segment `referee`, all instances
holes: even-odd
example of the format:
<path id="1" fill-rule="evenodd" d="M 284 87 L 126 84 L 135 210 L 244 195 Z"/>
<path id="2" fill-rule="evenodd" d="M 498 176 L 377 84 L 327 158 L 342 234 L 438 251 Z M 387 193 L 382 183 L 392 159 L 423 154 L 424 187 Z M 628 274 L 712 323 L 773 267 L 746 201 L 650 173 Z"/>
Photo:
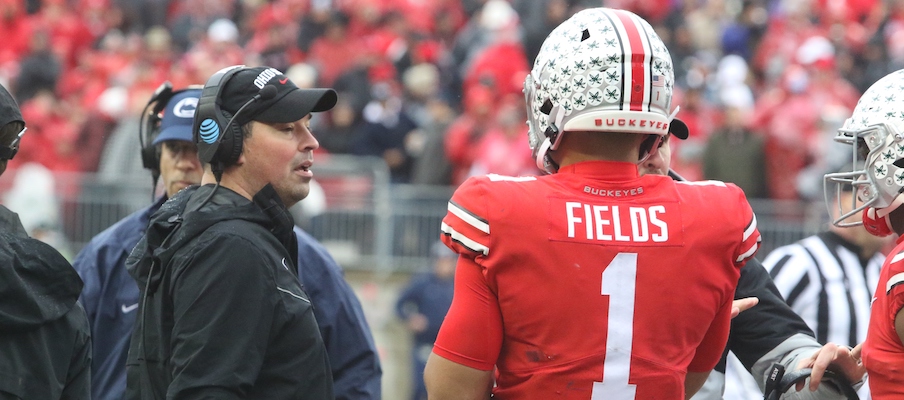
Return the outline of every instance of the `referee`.
<path id="1" fill-rule="evenodd" d="M 880 251 L 889 240 L 870 235 L 861 225 L 843 228 L 831 225 L 828 230 L 774 250 L 764 259 L 763 264 L 772 277 L 776 286 L 792 309 L 803 318 L 816 335 L 816 339 L 821 343 L 832 342 L 841 345 L 855 346 L 865 340 L 870 313 L 870 304 L 884 259 Z M 849 184 L 840 191 L 840 204 L 851 206 L 854 194 Z M 833 209 L 833 219 L 837 219 L 841 214 L 838 209 Z M 869 391 L 866 384 L 860 391 L 862 397 Z M 861 217 L 858 213 L 850 219 Z"/>

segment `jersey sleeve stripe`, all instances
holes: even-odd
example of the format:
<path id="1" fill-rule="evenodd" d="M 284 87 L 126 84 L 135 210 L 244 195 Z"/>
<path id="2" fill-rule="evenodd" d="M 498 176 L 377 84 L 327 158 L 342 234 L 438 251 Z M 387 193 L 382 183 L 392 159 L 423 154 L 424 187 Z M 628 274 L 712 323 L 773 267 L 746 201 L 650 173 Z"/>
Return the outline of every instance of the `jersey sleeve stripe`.
<path id="1" fill-rule="evenodd" d="M 745 229 L 742 240 L 745 241 L 757 230 L 757 224 L 755 215 L 753 215 L 751 220 L 748 225 Z"/>
<path id="2" fill-rule="evenodd" d="M 447 209 L 451 213 L 463 221 L 477 229 L 487 234 L 490 234 L 488 221 L 481 218 L 460 206 L 453 201 L 449 201 Z"/>
<path id="3" fill-rule="evenodd" d="M 904 259 L 904 252 L 902 252 L 897 254 L 891 259 L 892 260 L 888 263 L 895 263 Z"/>
<path id="4" fill-rule="evenodd" d="M 887 294 L 891 292 L 892 288 L 902 283 L 904 283 L 904 272 L 895 275 L 889 278 L 889 279 L 886 286 L 886 292 Z"/>
<path id="5" fill-rule="evenodd" d="M 737 262 L 739 263 L 745 260 L 755 254 L 758 248 L 759 244 L 758 242 L 754 242 L 750 248 L 746 251 L 741 254 L 736 261 Z"/>
<path id="6" fill-rule="evenodd" d="M 477 242 L 467 237 L 463 234 L 455 230 L 450 226 L 444 222 L 441 225 L 441 231 L 445 234 L 450 236 L 452 240 L 461 244 L 462 246 L 475 253 L 479 253 L 487 256 L 489 251 L 488 247 Z"/>

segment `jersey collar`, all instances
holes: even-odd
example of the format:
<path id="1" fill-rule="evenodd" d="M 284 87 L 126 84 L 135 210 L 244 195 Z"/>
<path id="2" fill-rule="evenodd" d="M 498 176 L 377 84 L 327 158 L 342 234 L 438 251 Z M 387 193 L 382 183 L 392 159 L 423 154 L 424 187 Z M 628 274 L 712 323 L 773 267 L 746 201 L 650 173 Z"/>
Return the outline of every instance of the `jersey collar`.
<path id="1" fill-rule="evenodd" d="M 636 164 L 627 162 L 605 161 L 585 161 L 558 168 L 558 174 L 570 174 L 601 177 L 614 181 L 635 179 L 639 177 L 638 172 L 638 168 Z"/>

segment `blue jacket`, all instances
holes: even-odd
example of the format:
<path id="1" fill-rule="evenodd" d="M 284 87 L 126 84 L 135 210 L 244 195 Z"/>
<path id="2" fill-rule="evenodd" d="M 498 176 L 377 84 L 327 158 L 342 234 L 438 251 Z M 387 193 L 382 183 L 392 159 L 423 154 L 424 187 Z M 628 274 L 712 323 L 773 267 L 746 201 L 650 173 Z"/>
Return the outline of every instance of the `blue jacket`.
<path id="1" fill-rule="evenodd" d="M 428 322 L 428 326 L 425 330 L 414 335 L 415 345 L 433 345 L 443 321 L 451 305 L 454 291 L 453 279 L 442 279 L 432 272 L 427 272 L 414 277 L 399 297 L 396 304 L 396 312 L 399 317 L 404 320 L 408 318 L 412 311 L 415 311 L 425 316 Z M 414 310 L 409 310 L 412 305 Z"/>
<path id="2" fill-rule="evenodd" d="M 137 211 L 95 236 L 78 254 L 73 264 L 85 284 L 80 300 L 87 312 L 93 334 L 92 395 L 93 400 L 119 400 L 124 396 L 126 384 L 126 360 L 135 319 L 139 294 L 138 287 L 125 268 L 125 261 L 132 249 L 144 234 L 150 217 L 167 199 L 161 198 L 150 206 Z M 359 302 L 344 279 L 340 268 L 321 245 L 312 237 L 296 227 L 295 231 L 298 242 L 298 271 L 305 289 L 315 305 L 315 314 L 330 360 L 334 381 L 334 393 L 337 399 L 379 399 L 381 391 L 380 380 L 382 374 L 375 346 Z"/>
<path id="3" fill-rule="evenodd" d="M 314 312 L 330 361 L 334 383 L 334 392 L 337 399 L 381 399 L 381 380 L 382 372 L 375 344 L 358 299 L 344 278 L 341 268 L 322 245 L 314 238 L 297 226 L 294 229 L 298 244 L 298 273 L 304 289 L 311 298 L 314 305 Z"/>

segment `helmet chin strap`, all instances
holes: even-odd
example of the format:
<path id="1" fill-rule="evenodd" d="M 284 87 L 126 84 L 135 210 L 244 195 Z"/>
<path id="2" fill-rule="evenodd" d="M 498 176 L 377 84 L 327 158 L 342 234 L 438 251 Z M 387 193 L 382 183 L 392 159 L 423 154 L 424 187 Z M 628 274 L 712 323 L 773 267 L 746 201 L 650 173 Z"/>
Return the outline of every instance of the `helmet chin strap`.
<path id="1" fill-rule="evenodd" d="M 882 219 L 895 210 L 904 203 L 904 196 L 899 194 L 891 204 L 887 207 L 880 209 L 876 209 L 876 215 Z"/>
<path id="2" fill-rule="evenodd" d="M 546 172 L 546 173 L 553 174 L 557 172 L 558 166 L 553 163 L 551 159 L 547 161 L 547 154 L 551 146 L 551 142 L 549 137 L 545 137 L 537 152 L 535 161 L 538 168 Z"/>

